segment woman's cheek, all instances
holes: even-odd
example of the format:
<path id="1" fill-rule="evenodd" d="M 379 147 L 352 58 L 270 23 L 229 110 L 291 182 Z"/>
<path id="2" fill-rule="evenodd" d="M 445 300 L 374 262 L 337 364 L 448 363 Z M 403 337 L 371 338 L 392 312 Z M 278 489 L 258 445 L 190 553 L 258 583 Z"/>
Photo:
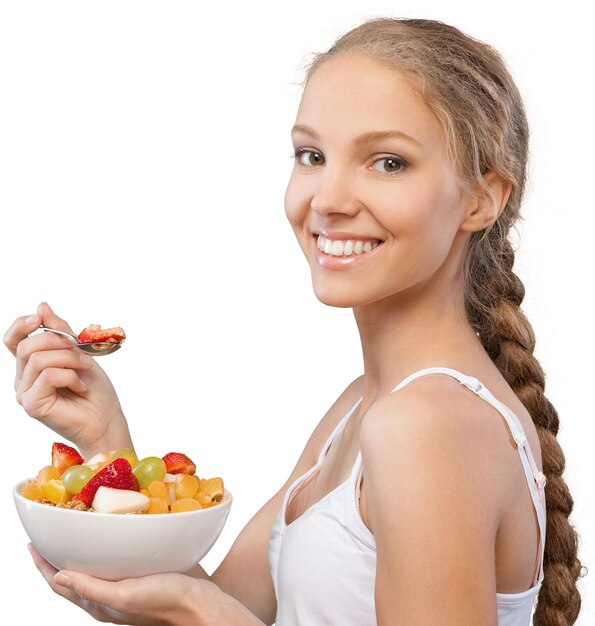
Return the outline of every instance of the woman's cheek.
<path id="1" fill-rule="evenodd" d="M 306 204 L 304 194 L 302 193 L 298 194 L 295 186 L 290 179 L 286 192 L 284 200 L 285 213 L 287 218 L 293 227 L 295 228 L 300 218 L 301 214 L 303 214 L 302 219 L 305 217 L 305 208 Z M 302 198 L 300 203 L 300 197 Z"/>

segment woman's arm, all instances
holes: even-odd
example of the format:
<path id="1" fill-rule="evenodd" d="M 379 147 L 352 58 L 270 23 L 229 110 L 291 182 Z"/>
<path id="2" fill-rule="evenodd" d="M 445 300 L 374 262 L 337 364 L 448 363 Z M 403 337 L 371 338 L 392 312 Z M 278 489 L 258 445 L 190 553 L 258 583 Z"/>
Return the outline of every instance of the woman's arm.
<path id="1" fill-rule="evenodd" d="M 444 381 L 434 379 L 386 397 L 371 407 L 363 422 L 360 435 L 364 477 L 367 522 L 376 539 L 377 559 L 375 598 L 378 626 L 442 624 L 477 624 L 497 626 L 495 567 L 495 542 L 504 496 L 491 440 L 480 412 L 470 410 L 469 399 Z M 427 389 L 432 387 L 441 390 L 439 403 Z"/>

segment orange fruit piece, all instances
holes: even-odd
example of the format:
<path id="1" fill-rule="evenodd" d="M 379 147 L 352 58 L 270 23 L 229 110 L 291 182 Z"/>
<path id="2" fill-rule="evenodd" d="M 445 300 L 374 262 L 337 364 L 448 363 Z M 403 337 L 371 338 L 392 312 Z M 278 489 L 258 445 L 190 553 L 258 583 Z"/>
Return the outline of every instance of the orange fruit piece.
<path id="1" fill-rule="evenodd" d="M 169 490 L 162 481 L 154 480 L 148 485 L 147 489 L 149 493 L 149 497 L 154 498 L 159 498 L 164 500 L 168 506 L 172 503 L 171 502 Z"/>
<path id="2" fill-rule="evenodd" d="M 198 491 L 193 498 L 198 501 L 202 508 L 208 508 L 212 506 L 217 505 L 219 502 L 212 500 L 211 496 L 202 491 Z"/>
<path id="3" fill-rule="evenodd" d="M 57 468 L 53 466 L 44 466 L 39 472 L 35 481 L 38 486 L 40 487 L 44 484 L 53 479 L 59 480 L 61 478 L 61 474 Z"/>
<path id="4" fill-rule="evenodd" d="M 149 497 L 149 507 L 146 514 L 164 514 L 169 512 L 168 502 L 164 499 L 157 497 Z"/>
<path id="5" fill-rule="evenodd" d="M 44 500 L 45 496 L 40 487 L 33 481 L 31 481 L 22 489 L 21 495 L 26 498 L 32 500 Z"/>
<path id="6" fill-rule="evenodd" d="M 208 503 L 201 505 L 203 509 L 204 508 L 209 508 L 217 505 L 220 503 L 217 501 L 212 501 Z"/>
<path id="7" fill-rule="evenodd" d="M 194 496 L 194 499 L 198 501 L 201 505 L 205 505 L 210 503 L 213 501 L 212 500 L 211 496 L 202 491 L 198 491 Z"/>
<path id="8" fill-rule="evenodd" d="M 223 497 L 224 493 L 224 485 L 222 477 L 214 477 L 216 478 L 204 479 L 199 480 L 199 488 L 198 490 L 203 492 L 210 496 L 212 500 L 221 501 Z"/>
<path id="9" fill-rule="evenodd" d="M 181 499 L 192 498 L 197 493 L 199 486 L 198 481 L 195 476 L 191 475 L 183 475 L 182 479 L 178 482 L 175 488 L 175 495 L 177 500 Z"/>
<path id="10" fill-rule="evenodd" d="M 201 506 L 195 499 L 191 498 L 183 498 L 177 500 L 172 503 L 171 508 L 171 513 L 179 512 L 183 512 L 197 510 L 201 508 Z"/>
<path id="11" fill-rule="evenodd" d="M 41 489 L 45 497 L 55 504 L 66 504 L 73 496 L 66 489 L 62 480 L 52 479 L 42 485 Z"/>

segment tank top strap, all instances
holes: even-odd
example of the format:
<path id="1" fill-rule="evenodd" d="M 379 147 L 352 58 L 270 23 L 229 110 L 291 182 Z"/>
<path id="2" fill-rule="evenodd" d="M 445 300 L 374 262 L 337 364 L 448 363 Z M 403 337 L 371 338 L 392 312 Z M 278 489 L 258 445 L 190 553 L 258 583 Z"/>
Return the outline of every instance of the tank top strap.
<path id="1" fill-rule="evenodd" d="M 443 367 L 434 367 L 420 370 L 412 374 L 399 383 L 390 393 L 400 390 L 409 383 L 416 379 L 427 375 L 436 374 L 445 374 L 455 378 L 463 385 L 467 387 L 480 396 L 500 412 L 504 417 L 514 439 L 518 446 L 523 445 L 527 440 L 521 424 L 515 414 L 505 405 L 495 398 L 483 384 L 475 377 L 469 376 L 451 368 Z M 538 470 L 532 458 L 535 471 Z"/>
<path id="2" fill-rule="evenodd" d="M 362 395 L 356 402 L 348 412 L 344 416 L 336 426 L 330 434 L 320 452 L 318 459 L 318 464 L 320 464 L 326 455 L 336 437 L 338 436 L 345 426 L 347 422 L 357 407 L 363 399 Z"/>
<path id="3" fill-rule="evenodd" d="M 545 543 L 546 524 L 545 487 L 547 477 L 538 469 L 521 422 L 511 409 L 497 399 L 477 378 L 466 375 L 457 370 L 446 367 L 433 367 L 423 369 L 413 373 L 398 384 L 390 393 L 400 390 L 409 383 L 418 378 L 433 374 L 445 374 L 455 378 L 461 383 L 494 407 L 504 417 L 517 448 L 529 488 L 530 493 L 537 516 L 540 533 L 538 555 L 534 579 L 534 583 L 543 581 L 543 551 Z"/>

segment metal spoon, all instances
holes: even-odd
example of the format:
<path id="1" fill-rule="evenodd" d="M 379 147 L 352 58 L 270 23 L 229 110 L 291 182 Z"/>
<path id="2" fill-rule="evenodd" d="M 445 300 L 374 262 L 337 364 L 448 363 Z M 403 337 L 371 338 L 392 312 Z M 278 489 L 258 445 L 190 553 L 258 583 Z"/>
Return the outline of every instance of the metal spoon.
<path id="1" fill-rule="evenodd" d="M 106 355 L 114 352 L 121 348 L 121 343 L 113 342 L 80 343 L 77 336 L 69 333 L 41 326 L 42 329 L 47 332 L 51 332 L 68 337 L 74 340 L 76 347 L 89 354 L 96 356 Z"/>

